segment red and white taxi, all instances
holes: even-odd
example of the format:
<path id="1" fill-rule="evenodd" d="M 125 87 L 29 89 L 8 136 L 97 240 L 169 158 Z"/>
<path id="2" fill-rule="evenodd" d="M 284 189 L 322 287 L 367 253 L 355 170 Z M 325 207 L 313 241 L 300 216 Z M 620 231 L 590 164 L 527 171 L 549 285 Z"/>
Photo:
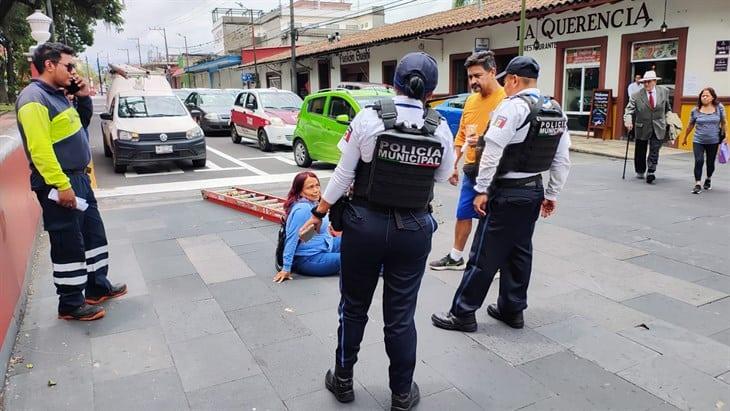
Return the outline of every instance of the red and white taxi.
<path id="1" fill-rule="evenodd" d="M 238 94 L 231 112 L 231 138 L 234 143 L 240 143 L 242 139 L 256 140 L 261 151 L 271 151 L 273 145 L 277 144 L 291 146 L 293 134 L 302 102 L 301 98 L 293 92 L 274 88 L 247 89 Z"/>

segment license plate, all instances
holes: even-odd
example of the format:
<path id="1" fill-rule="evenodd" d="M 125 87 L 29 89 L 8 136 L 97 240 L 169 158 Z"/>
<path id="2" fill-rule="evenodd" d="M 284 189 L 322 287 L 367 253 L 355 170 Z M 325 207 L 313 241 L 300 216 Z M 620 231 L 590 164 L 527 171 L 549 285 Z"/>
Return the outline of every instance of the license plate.
<path id="1" fill-rule="evenodd" d="M 156 155 L 157 154 L 166 154 L 171 153 L 173 152 L 173 148 L 172 145 L 157 145 L 159 146 L 155 146 Z"/>

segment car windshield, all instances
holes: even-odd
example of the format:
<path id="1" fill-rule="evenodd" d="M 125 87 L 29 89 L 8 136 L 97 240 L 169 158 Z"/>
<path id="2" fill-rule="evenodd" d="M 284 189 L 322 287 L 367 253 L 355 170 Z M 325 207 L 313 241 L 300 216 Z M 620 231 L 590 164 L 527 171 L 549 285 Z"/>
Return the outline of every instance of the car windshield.
<path id="1" fill-rule="evenodd" d="M 275 92 L 277 93 L 259 93 L 259 97 L 262 105 L 264 108 L 283 109 L 300 109 L 303 100 L 300 97 L 293 93 Z"/>
<path id="2" fill-rule="evenodd" d="M 191 93 L 190 91 L 184 90 L 173 90 L 173 94 L 174 94 L 179 98 L 182 100 L 185 100 Z"/>
<path id="3" fill-rule="evenodd" d="M 119 101 L 118 112 L 119 117 L 124 118 L 155 117 L 170 117 L 185 116 L 189 114 L 178 98 L 174 96 L 130 96 L 128 97 L 121 97 Z"/>
<path id="4" fill-rule="evenodd" d="M 199 96 L 202 101 L 202 106 L 232 106 L 235 98 L 231 93 L 218 93 L 214 94 L 200 94 Z"/>

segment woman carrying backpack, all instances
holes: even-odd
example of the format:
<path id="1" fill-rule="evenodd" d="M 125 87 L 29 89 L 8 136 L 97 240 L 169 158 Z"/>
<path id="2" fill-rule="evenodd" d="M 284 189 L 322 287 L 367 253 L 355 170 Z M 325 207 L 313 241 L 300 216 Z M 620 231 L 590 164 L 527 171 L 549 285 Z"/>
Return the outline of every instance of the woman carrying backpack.
<path id="1" fill-rule="evenodd" d="M 693 149 L 695 161 L 694 172 L 695 183 L 692 193 L 699 194 L 703 187 L 706 191 L 711 189 L 711 178 L 715 168 L 715 159 L 717 155 L 719 144 L 726 138 L 726 115 L 723 105 L 718 101 L 715 90 L 710 87 L 705 87 L 698 96 L 697 107 L 692 109 L 689 125 L 681 145 L 686 145 L 689 134 L 694 128 Z M 702 187 L 700 186 L 705 156 L 707 164 L 707 176 Z"/>
<path id="2" fill-rule="evenodd" d="M 340 235 L 332 229 L 326 216 L 318 232 L 313 233 L 312 237 L 306 242 L 300 241 L 299 237 L 300 231 L 311 216 L 310 210 L 317 205 L 321 197 L 320 184 L 318 177 L 312 172 L 307 171 L 296 174 L 284 205 L 286 216 L 286 225 L 282 267 L 272 281 L 279 283 L 292 279 L 292 270 L 304 276 L 324 276 L 337 275 L 340 270 Z"/>

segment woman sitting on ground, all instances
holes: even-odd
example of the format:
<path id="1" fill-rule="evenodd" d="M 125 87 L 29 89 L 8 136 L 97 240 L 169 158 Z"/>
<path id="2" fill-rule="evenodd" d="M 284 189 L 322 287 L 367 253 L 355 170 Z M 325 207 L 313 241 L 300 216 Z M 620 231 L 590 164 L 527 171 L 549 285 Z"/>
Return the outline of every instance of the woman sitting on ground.
<path id="1" fill-rule="evenodd" d="M 274 278 L 274 282 L 280 283 L 286 280 L 292 279 L 292 270 L 304 276 L 327 276 L 340 274 L 340 233 L 332 230 L 327 216 L 323 219 L 320 231 L 306 242 L 300 241 L 300 231 L 311 215 L 311 209 L 318 204 L 321 195 L 319 178 L 313 173 L 306 171 L 296 174 L 284 205 L 286 216 L 286 238 L 284 248 L 282 270 L 278 272 Z"/>

